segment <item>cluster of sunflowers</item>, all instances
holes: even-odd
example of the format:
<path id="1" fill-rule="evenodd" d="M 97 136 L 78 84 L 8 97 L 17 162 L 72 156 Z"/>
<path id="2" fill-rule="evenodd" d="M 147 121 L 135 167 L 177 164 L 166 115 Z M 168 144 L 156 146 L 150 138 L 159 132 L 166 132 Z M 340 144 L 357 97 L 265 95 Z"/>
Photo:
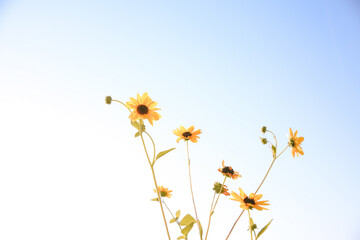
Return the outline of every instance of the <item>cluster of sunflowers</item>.
<path id="1" fill-rule="evenodd" d="M 155 162 L 161 157 L 175 149 L 173 148 L 160 152 L 156 155 L 154 140 L 147 131 L 143 120 L 147 119 L 151 125 L 162 117 L 158 112 L 157 103 L 150 98 L 146 92 L 141 97 L 138 93 L 136 98 L 131 98 L 127 103 L 112 99 L 109 95 L 105 99 L 106 103 L 110 105 L 113 101 L 120 103 L 129 110 L 130 114 L 131 125 L 137 129 L 135 137 L 140 136 L 149 165 L 151 169 L 155 187 L 154 191 L 158 197 L 151 200 L 159 203 L 165 226 L 167 235 L 169 240 L 171 239 L 167 223 L 164 212 L 164 205 L 172 216 L 170 223 L 177 223 L 182 235 L 176 239 L 188 239 L 188 235 L 195 224 L 198 226 L 200 240 L 203 240 L 203 229 L 198 217 L 193 193 L 190 167 L 189 146 L 188 148 L 189 141 L 197 144 L 201 130 L 195 130 L 194 126 L 187 128 L 181 126 L 172 132 L 178 137 L 176 141 L 184 140 L 186 142 L 187 150 L 189 178 L 190 187 L 195 216 L 195 218 L 188 214 L 180 220 L 180 210 L 174 214 L 166 204 L 164 199 L 172 196 L 172 191 L 162 186 L 158 186 L 154 170 Z M 275 144 L 271 143 L 267 138 L 260 138 L 262 143 L 269 146 L 272 150 L 273 160 L 268 170 L 259 186 L 255 192 L 248 195 L 239 187 L 239 194 L 233 191 L 230 193 L 225 183 L 226 179 L 230 178 L 234 180 L 242 176 L 230 166 L 226 166 L 222 160 L 222 168 L 217 169 L 224 177 L 223 183 L 217 182 L 214 185 L 214 194 L 211 205 L 206 233 L 204 239 L 206 240 L 208 236 L 212 216 L 221 194 L 228 196 L 232 196 L 231 200 L 240 202 L 240 208 L 243 209 L 233 225 L 226 239 L 229 238 L 236 224 L 246 209 L 248 213 L 249 221 L 249 229 L 252 240 L 257 239 L 263 234 L 270 224 L 272 220 L 261 229 L 260 231 L 256 232 L 257 226 L 251 217 L 250 210 L 256 209 L 260 211 L 269 209 L 263 207 L 269 205 L 268 200 L 260 201 L 262 194 L 257 194 L 267 177 L 276 159 L 286 151 L 289 147 L 293 157 L 304 154 L 301 145 L 305 138 L 297 136 L 297 131 L 293 132 L 291 128 L 289 129 L 288 144 L 280 153 L 277 153 L 277 139 L 274 133 L 265 127 L 261 127 L 262 134 L 270 133 L 274 139 Z M 144 140 L 144 134 L 149 137 L 153 145 L 154 153 L 152 159 L 149 155 Z"/>

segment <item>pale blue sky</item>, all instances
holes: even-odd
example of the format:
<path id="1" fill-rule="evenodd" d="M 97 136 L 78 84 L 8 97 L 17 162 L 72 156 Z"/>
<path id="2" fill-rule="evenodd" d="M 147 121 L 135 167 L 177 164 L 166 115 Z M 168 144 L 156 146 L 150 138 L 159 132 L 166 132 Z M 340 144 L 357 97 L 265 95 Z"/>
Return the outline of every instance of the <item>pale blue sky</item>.
<path id="1" fill-rule="evenodd" d="M 151 175 L 139 139 L 133 139 L 134 130 L 128 123 L 128 113 L 118 105 L 104 105 L 104 96 L 109 95 L 123 101 L 145 91 L 160 104 L 162 119 L 148 128 L 161 150 L 176 146 L 177 150 L 159 162 L 157 171 L 160 184 L 173 189 L 174 195 L 168 202 L 172 209 L 192 213 L 191 201 L 189 197 L 185 145 L 176 143 L 172 130 L 180 125 L 189 126 L 193 124 L 203 131 L 199 144 L 190 144 L 194 186 L 201 221 L 206 225 L 212 195 L 211 184 L 222 179 L 217 170 L 223 159 L 244 177 L 227 183 L 231 191 L 241 187 L 248 193 L 255 190 L 271 161 L 271 154 L 259 141 L 260 129 L 264 124 L 278 135 L 280 146 L 286 146 L 289 126 L 306 138 L 302 146 L 306 155 L 293 159 L 289 151 L 280 158 L 260 192 L 271 202 L 270 211 L 253 214 L 259 226 L 274 218 L 273 223 L 262 239 L 343 239 L 360 240 L 359 175 L 358 139 L 360 91 L 360 4 L 354 0 L 324 1 L 196 1 L 20 1 L 0 1 L 0 128 L 0 239 L 125 239 L 166 239 L 158 206 L 147 200 L 154 197 Z M 224 239 L 241 210 L 235 202 L 222 198 L 213 219 L 210 239 Z M 245 217 L 238 224 L 231 239 L 249 238 Z M 177 226 L 171 226 L 172 238 L 179 236 Z M 190 239 L 198 238 L 194 230 Z"/>

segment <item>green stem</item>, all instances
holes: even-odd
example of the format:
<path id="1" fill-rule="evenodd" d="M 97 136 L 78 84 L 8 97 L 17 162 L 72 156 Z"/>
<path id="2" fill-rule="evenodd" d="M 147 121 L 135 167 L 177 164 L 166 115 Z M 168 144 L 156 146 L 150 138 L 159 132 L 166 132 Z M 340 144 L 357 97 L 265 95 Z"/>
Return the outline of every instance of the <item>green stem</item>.
<path id="1" fill-rule="evenodd" d="M 250 228 L 251 240 L 253 240 L 252 229 L 251 221 L 250 212 L 251 211 L 247 210 L 248 211 L 249 221 Z"/>
<path id="2" fill-rule="evenodd" d="M 171 240 L 167 224 L 164 212 L 160 195 L 158 188 L 158 187 L 155 175 L 154 169 L 151 163 L 146 147 L 142 134 L 141 132 L 140 134 L 144 148 L 149 164 L 151 168 L 154 182 L 155 186 L 159 201 L 163 218 L 164 219 L 164 223 L 166 228 L 168 239 Z"/>
<path id="3" fill-rule="evenodd" d="M 205 239 L 206 240 L 207 238 L 210 226 L 211 218 L 212 216 L 218 201 L 220 196 L 225 182 L 227 177 L 225 176 L 223 183 L 218 194 L 217 200 L 216 201 L 213 207 L 213 203 L 212 202 L 211 209 L 209 217 L 208 225 L 206 234 Z M 214 193 L 214 197 L 215 199 L 215 195 Z M 214 198 L 213 201 L 214 203 Z"/>
<path id="4" fill-rule="evenodd" d="M 148 132 L 144 131 L 148 136 L 152 142 L 153 146 L 153 153 L 154 151 L 153 155 L 153 159 L 152 166 L 154 164 L 156 151 L 155 146 L 155 144 L 152 138 Z"/>
<path id="5" fill-rule="evenodd" d="M 283 151 L 284 153 L 285 151 L 288 147 L 288 145 L 282 152 L 275 157 L 274 158 L 266 174 L 261 183 L 255 192 L 255 194 L 257 193 L 267 177 L 276 159 L 281 155 L 282 155 Z M 226 239 L 227 240 L 232 232 L 235 226 L 242 215 L 244 211 L 245 210 L 243 210 L 233 225 Z"/>
<path id="6" fill-rule="evenodd" d="M 188 161 L 189 177 L 190 183 L 190 187 L 192 198 L 192 200 L 195 212 L 195 216 L 197 221 L 197 225 L 199 230 L 200 239 L 202 240 L 202 238 L 200 232 L 201 231 L 200 228 L 199 221 L 196 208 L 193 192 L 192 185 L 191 175 L 190 166 L 190 160 L 189 153 L 188 140 L 186 141 L 187 145 L 187 151 Z"/>
<path id="7" fill-rule="evenodd" d="M 164 200 L 162 200 L 165 206 L 168 210 L 174 219 L 175 219 L 175 217 L 167 205 Z M 177 219 L 176 222 L 178 225 L 180 229 L 181 232 L 182 230 L 180 223 L 179 223 Z"/>

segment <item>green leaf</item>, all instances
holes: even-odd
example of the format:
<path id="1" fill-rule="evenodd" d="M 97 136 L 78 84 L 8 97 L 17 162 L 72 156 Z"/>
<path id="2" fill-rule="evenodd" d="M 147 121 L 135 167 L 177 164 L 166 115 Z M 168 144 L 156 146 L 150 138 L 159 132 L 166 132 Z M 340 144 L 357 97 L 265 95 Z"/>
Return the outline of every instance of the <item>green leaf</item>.
<path id="1" fill-rule="evenodd" d="M 193 222 L 189 224 L 181 231 L 182 234 L 187 235 L 191 230 L 193 228 L 194 222 Z"/>
<path id="2" fill-rule="evenodd" d="M 181 236 L 177 238 L 177 240 L 181 239 L 185 239 L 185 236 Z"/>
<path id="3" fill-rule="evenodd" d="M 170 223 L 172 223 L 176 222 L 177 218 L 174 218 L 170 220 Z"/>
<path id="4" fill-rule="evenodd" d="M 176 213 L 176 218 L 179 218 L 180 216 L 180 211 L 179 209 Z"/>
<path id="5" fill-rule="evenodd" d="M 202 225 L 201 224 L 199 219 L 198 222 L 200 234 L 201 239 L 202 239 L 203 231 Z"/>
<path id="6" fill-rule="evenodd" d="M 176 148 L 172 148 L 161 152 L 157 155 L 155 160 L 156 160 L 163 156 L 171 151 L 175 149 Z"/>
<path id="7" fill-rule="evenodd" d="M 265 232 L 272 221 L 272 219 L 270 222 L 261 229 L 256 238 L 257 239 Z"/>
<path id="8" fill-rule="evenodd" d="M 136 121 L 131 121 L 131 125 L 137 129 L 138 130 L 140 130 L 140 126 L 138 122 Z"/>
<path id="9" fill-rule="evenodd" d="M 138 131 L 135 135 L 135 138 L 139 136 L 140 134 Z"/>
<path id="10" fill-rule="evenodd" d="M 180 225 L 184 226 L 188 225 L 192 223 L 195 223 L 196 221 L 190 214 L 186 214 L 188 215 L 184 216 L 184 218 L 180 221 Z"/>
<path id="11" fill-rule="evenodd" d="M 151 201 L 159 201 L 158 198 L 153 198 L 155 199 L 151 199 Z"/>
<path id="12" fill-rule="evenodd" d="M 210 215 L 210 216 L 214 214 L 214 211 L 212 211 Z"/>

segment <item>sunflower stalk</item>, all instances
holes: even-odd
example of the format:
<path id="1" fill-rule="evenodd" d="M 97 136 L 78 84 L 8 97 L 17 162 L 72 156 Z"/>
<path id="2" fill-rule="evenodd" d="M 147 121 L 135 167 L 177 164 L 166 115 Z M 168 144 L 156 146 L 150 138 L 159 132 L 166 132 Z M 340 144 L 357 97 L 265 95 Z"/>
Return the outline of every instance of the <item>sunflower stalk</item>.
<path id="1" fill-rule="evenodd" d="M 216 194 L 216 193 L 215 191 L 214 197 L 212 202 L 209 216 L 208 225 L 205 237 L 205 240 L 207 239 L 208 234 L 210 226 L 211 220 L 211 218 L 213 214 L 218 201 L 223 189 L 227 176 L 226 175 L 219 191 L 217 199 L 215 202 L 214 207 L 213 204 Z"/>
<path id="2" fill-rule="evenodd" d="M 267 172 L 259 186 L 255 192 L 255 194 L 257 193 L 263 184 L 267 177 L 276 159 L 281 155 L 282 155 L 283 151 L 284 153 L 285 151 L 288 147 L 288 145 L 281 153 L 276 156 L 274 156 L 273 160 Z M 231 234 L 235 226 L 241 217 L 244 211 L 244 209 L 240 214 L 239 216 L 234 223 L 226 239 L 227 240 Z"/>
<path id="3" fill-rule="evenodd" d="M 189 149 L 188 142 L 189 140 L 186 141 L 187 145 L 187 151 L 188 163 L 189 177 L 190 187 L 192 198 L 193 205 L 194 207 L 195 215 L 197 223 L 197 224 L 199 231 L 200 239 L 202 240 L 202 230 L 200 226 L 200 222 L 198 218 L 195 202 L 194 197 L 192 186 L 191 174 L 190 165 Z"/>
<path id="4" fill-rule="evenodd" d="M 151 168 L 152 173 L 155 186 L 156 192 L 158 196 L 160 206 L 163 218 L 166 229 L 167 235 L 169 240 L 171 240 L 171 239 L 168 228 L 164 212 L 162 204 L 161 197 L 159 192 L 158 187 L 154 170 L 154 168 L 149 157 L 144 140 L 142 133 L 140 133 L 140 135 L 144 148 L 149 164 Z M 153 146 L 155 151 L 155 145 L 153 141 Z M 155 153 L 154 155 L 153 162 L 155 159 Z M 148 132 L 147 134 L 149 135 Z"/>

